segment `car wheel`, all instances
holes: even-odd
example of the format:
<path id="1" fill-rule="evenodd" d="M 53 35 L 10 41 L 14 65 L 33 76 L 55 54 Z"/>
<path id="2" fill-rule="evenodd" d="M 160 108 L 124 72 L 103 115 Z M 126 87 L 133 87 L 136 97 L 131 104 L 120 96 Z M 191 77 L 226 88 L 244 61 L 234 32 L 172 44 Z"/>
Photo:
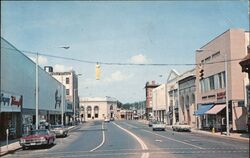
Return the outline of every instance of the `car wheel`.
<path id="1" fill-rule="evenodd" d="M 28 148 L 26 146 L 22 146 L 22 150 L 27 150 Z"/>

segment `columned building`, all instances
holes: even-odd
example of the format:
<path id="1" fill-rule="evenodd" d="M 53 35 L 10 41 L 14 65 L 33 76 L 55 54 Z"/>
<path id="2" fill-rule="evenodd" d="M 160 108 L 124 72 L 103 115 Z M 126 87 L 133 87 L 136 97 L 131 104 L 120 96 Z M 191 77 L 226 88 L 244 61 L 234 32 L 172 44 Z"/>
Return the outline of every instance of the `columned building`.
<path id="1" fill-rule="evenodd" d="M 190 69 L 192 70 L 187 71 L 181 75 L 180 79 L 178 80 L 179 88 L 179 121 L 180 123 L 184 123 L 189 125 L 193 128 L 196 128 L 196 116 L 195 118 L 194 113 L 196 110 L 195 98 L 196 84 L 195 86 L 196 74 L 195 69 Z"/>
<path id="2" fill-rule="evenodd" d="M 80 98 L 80 120 L 84 121 L 97 120 L 103 120 L 106 118 L 113 118 L 117 119 L 117 104 L 118 100 L 114 98 L 110 97 L 103 97 L 105 98 L 97 97 L 92 98 L 88 97 L 83 97 L 85 98 Z"/>
<path id="3" fill-rule="evenodd" d="M 249 44 L 249 33 L 241 29 L 229 29 L 206 44 L 197 50 L 196 57 L 196 64 L 200 66 L 195 67 L 197 71 L 196 78 L 196 85 L 197 89 L 196 93 L 197 99 L 197 108 L 196 115 L 199 119 L 199 128 L 209 129 L 214 128 L 217 130 L 223 129 L 226 124 L 227 120 L 227 115 L 229 116 L 230 130 L 237 131 L 241 131 L 246 130 L 247 120 L 247 111 L 245 99 L 246 95 L 246 84 L 247 75 L 241 72 L 241 67 L 238 63 L 238 59 L 243 59 L 247 54 L 247 47 Z M 203 68 L 204 74 L 203 78 L 199 79 L 199 69 Z M 226 108 L 228 106 L 229 110 L 228 115 L 226 112 Z"/>
<path id="4" fill-rule="evenodd" d="M 172 125 L 179 121 L 179 103 L 178 82 L 180 75 L 176 70 L 172 69 L 167 79 L 167 103 L 166 112 L 167 124 Z"/>

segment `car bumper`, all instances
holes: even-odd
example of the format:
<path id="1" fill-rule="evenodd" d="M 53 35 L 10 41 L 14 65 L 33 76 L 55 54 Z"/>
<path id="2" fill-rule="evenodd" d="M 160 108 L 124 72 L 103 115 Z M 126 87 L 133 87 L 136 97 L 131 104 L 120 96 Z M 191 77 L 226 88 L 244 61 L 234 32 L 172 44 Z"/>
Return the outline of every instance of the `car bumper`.
<path id="1" fill-rule="evenodd" d="M 23 146 L 27 147 L 30 146 L 36 146 L 45 145 L 49 142 L 45 141 L 38 141 L 34 142 L 27 142 L 21 143 L 20 141 L 20 145 Z"/>

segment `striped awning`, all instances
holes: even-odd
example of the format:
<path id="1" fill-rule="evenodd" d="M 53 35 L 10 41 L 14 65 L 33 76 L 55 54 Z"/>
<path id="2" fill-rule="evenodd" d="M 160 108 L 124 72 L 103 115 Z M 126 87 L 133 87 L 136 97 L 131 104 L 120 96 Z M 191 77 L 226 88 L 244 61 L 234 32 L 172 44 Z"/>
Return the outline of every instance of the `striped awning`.
<path id="1" fill-rule="evenodd" d="M 204 113 L 207 114 L 216 115 L 218 113 L 223 110 L 226 106 L 225 104 L 220 104 L 222 105 L 216 105 L 212 108 L 206 112 Z"/>

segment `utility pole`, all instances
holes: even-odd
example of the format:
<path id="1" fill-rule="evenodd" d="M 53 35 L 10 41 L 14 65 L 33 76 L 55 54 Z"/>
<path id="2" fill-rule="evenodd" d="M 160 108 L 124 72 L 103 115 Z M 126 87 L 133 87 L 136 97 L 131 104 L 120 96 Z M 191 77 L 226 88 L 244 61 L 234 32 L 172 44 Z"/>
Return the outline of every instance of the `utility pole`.
<path id="1" fill-rule="evenodd" d="M 39 118 L 38 110 L 39 106 L 38 108 L 39 98 L 39 93 L 38 95 L 39 91 L 39 86 L 38 71 L 38 56 L 39 58 L 38 53 L 36 53 L 36 90 L 35 95 L 36 93 L 35 97 L 36 95 L 36 131 L 38 128 L 39 123 L 39 119 L 38 116 Z"/>

